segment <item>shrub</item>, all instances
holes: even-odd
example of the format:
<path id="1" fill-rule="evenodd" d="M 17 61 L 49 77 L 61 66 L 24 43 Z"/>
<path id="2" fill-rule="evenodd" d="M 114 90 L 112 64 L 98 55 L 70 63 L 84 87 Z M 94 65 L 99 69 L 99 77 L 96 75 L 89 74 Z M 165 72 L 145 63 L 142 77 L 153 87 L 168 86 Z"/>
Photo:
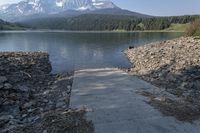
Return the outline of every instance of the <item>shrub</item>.
<path id="1" fill-rule="evenodd" d="M 186 35 L 189 36 L 200 36 L 200 19 L 198 19 L 196 20 L 190 24 L 190 25 L 186 30 Z"/>

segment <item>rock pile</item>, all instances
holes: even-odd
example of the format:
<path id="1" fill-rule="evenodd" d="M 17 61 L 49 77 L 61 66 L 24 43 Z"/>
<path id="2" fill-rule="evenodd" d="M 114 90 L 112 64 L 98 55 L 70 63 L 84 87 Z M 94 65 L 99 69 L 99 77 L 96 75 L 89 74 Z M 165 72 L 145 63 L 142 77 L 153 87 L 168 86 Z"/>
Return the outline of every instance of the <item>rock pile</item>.
<path id="1" fill-rule="evenodd" d="M 17 72 L 22 71 L 26 73 L 33 74 L 48 74 L 50 73 L 52 68 L 51 67 L 50 60 L 49 62 L 49 57 L 48 53 L 42 52 L 33 52 L 35 53 L 27 52 L 1 52 L 0 55 L 0 75 L 6 75 L 8 74 Z"/>
<path id="2" fill-rule="evenodd" d="M 31 128 L 35 128 L 34 130 L 30 130 L 29 133 L 33 132 L 42 133 L 44 129 L 37 129 L 37 127 L 41 127 L 40 123 L 46 125 L 46 127 L 42 127 L 49 132 L 48 127 L 48 123 L 43 123 L 44 119 L 46 119 L 45 114 L 58 114 L 62 112 L 66 112 L 69 106 L 69 100 L 71 91 L 72 81 L 72 73 L 60 74 L 50 74 L 51 70 L 51 65 L 49 61 L 49 54 L 40 52 L 30 53 L 26 53 L 20 52 L 16 53 L 12 52 L 5 52 L 0 54 L 0 133 L 15 133 L 16 129 L 20 129 L 20 133 L 27 132 L 23 129 Z M 62 119 L 62 124 L 69 124 L 75 121 L 71 118 L 67 119 Z M 58 129 L 50 133 L 57 133 L 56 131 L 61 131 L 58 125 Z M 78 127 L 74 126 L 71 130 Z M 74 112 L 68 112 L 72 114 Z M 70 116 L 69 114 L 66 116 Z M 56 119 L 56 117 L 53 118 Z"/>
<path id="3" fill-rule="evenodd" d="M 200 107 L 200 40 L 195 39 L 191 37 L 182 37 L 177 39 L 166 41 L 154 43 L 133 49 L 129 49 L 125 51 L 125 53 L 129 59 L 133 66 L 130 70 L 133 74 L 138 75 L 145 80 L 150 82 L 160 87 L 165 88 L 169 92 L 190 102 Z"/>

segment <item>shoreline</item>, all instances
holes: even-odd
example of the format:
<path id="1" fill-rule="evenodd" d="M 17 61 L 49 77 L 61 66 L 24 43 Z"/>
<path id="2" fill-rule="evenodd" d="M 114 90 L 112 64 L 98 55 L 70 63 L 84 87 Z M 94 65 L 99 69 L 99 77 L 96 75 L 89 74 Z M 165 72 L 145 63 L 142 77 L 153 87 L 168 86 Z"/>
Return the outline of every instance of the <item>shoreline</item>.
<path id="1" fill-rule="evenodd" d="M 146 92 L 138 92 L 141 94 L 149 98 L 150 100 L 149 104 L 158 109 L 165 115 L 174 116 L 179 120 L 186 121 L 192 121 L 200 118 L 200 102 L 199 98 L 200 90 L 199 91 L 200 85 L 200 59 L 200 40 L 195 39 L 191 37 L 183 37 L 175 39 L 166 41 L 152 43 L 147 45 L 131 49 L 124 50 L 124 52 L 127 57 L 132 64 L 132 68 L 126 71 L 132 74 L 137 76 L 142 79 L 160 88 L 160 92 L 152 92 L 154 91 Z"/>
<path id="2" fill-rule="evenodd" d="M 154 32 L 163 33 L 184 33 L 184 31 L 175 31 L 159 30 L 154 30 L 138 31 L 78 31 L 62 30 L 49 30 L 43 29 L 45 30 L 10 30 L 0 31 L 0 33 L 18 33 L 33 32 L 37 33 L 44 32 L 49 33 L 53 32 L 58 33 L 150 33 Z"/>

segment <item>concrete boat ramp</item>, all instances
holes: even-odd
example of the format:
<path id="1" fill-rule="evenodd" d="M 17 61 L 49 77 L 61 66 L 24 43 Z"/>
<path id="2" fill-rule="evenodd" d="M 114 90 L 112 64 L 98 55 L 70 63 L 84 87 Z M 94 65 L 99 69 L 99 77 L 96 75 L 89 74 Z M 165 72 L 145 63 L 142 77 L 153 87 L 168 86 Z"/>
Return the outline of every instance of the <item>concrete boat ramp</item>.
<path id="1" fill-rule="evenodd" d="M 200 122 L 188 123 L 179 121 L 172 117 L 163 116 L 159 111 L 155 109 L 147 103 L 146 104 L 147 99 L 136 92 L 140 89 L 158 89 L 150 84 L 134 76 L 128 74 L 120 70 L 113 68 L 104 68 L 102 69 L 88 69 L 76 71 L 75 74 L 74 81 L 72 89 L 71 102 L 70 101 L 71 107 L 87 107 L 90 111 L 86 115 L 87 119 L 93 121 L 95 128 L 95 133 L 200 133 Z"/>

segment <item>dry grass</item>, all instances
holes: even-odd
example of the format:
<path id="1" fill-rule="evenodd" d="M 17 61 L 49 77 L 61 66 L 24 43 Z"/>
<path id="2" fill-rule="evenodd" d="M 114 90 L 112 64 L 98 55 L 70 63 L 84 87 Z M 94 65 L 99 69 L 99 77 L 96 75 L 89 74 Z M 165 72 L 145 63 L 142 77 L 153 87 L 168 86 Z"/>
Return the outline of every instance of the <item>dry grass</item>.
<path id="1" fill-rule="evenodd" d="M 189 36 L 200 36 L 200 19 L 198 19 L 196 20 L 190 24 L 190 25 L 186 30 L 186 35 Z"/>

